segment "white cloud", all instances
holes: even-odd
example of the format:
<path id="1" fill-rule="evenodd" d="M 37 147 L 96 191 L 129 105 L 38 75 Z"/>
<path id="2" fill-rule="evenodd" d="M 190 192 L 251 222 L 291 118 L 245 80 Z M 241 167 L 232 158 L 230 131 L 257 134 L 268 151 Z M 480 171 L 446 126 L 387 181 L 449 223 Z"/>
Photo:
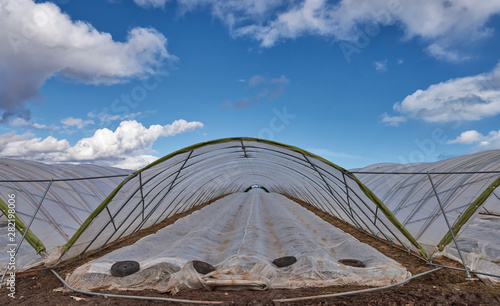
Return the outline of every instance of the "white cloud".
<path id="1" fill-rule="evenodd" d="M 28 159 L 46 162 L 92 162 L 96 164 L 111 166 L 117 166 L 129 169 L 136 169 L 147 164 L 158 157 L 151 156 L 152 146 L 158 138 L 171 136 L 204 127 L 202 123 L 196 121 L 188 122 L 181 119 L 167 125 L 153 125 L 147 128 L 136 121 L 123 121 L 114 132 L 106 128 L 97 130 L 92 137 L 81 139 L 72 147 L 66 139 L 58 140 L 50 135 L 44 139 L 34 137 L 33 133 L 26 133 L 18 136 L 14 131 L 0 136 L 0 156 Z"/>
<path id="2" fill-rule="evenodd" d="M 134 28 L 130 30 L 125 42 L 114 41 L 109 33 L 100 32 L 90 24 L 82 21 L 74 21 L 51 2 L 35 3 L 31 0 L 0 0 L 0 38 L 3 42 L 0 46 L 0 111 L 3 111 L 3 122 L 10 116 L 21 117 L 29 120 L 29 112 L 24 109 L 25 103 L 37 97 L 39 89 L 49 77 L 58 76 L 89 84 L 111 84 L 154 73 L 167 60 L 172 60 L 176 58 L 167 52 L 166 46 L 167 40 L 162 34 L 151 28 Z"/>
<path id="3" fill-rule="evenodd" d="M 67 140 L 58 140 L 51 136 L 44 139 L 34 137 L 34 134 L 30 133 L 26 133 L 22 135 L 17 135 L 14 131 L 6 134 L 0 135 L 0 148 L 1 146 L 0 156 L 7 157 L 25 158 L 32 159 L 44 159 L 45 156 L 54 152 L 61 152 L 68 149 L 70 147 Z"/>
<path id="4" fill-rule="evenodd" d="M 500 149 L 500 130 L 496 131 L 490 131 L 488 135 L 482 140 L 479 143 L 476 147 L 476 149 L 483 150 Z"/>
<path id="5" fill-rule="evenodd" d="M 381 122 L 389 126 L 396 126 L 396 128 L 400 124 L 406 121 L 407 119 L 401 116 L 390 116 L 386 113 L 383 114 L 379 116 L 381 117 Z"/>
<path id="6" fill-rule="evenodd" d="M 194 10 L 200 7 L 209 7 L 211 10 L 213 15 L 224 22 L 231 28 L 245 22 L 262 22 L 270 17 L 272 10 L 273 10 L 288 3 L 283 0 L 204 0 L 177 0 L 182 13 Z"/>
<path id="7" fill-rule="evenodd" d="M 108 108 L 104 108 L 101 112 L 97 113 L 96 111 L 92 111 L 87 114 L 88 117 L 94 119 L 98 120 L 99 124 L 104 125 L 110 124 L 111 122 L 119 120 L 121 121 L 128 120 L 133 120 L 140 116 L 143 113 L 141 112 L 125 114 L 110 114 Z"/>
<path id="8" fill-rule="evenodd" d="M 471 130 L 463 132 L 454 140 L 452 140 L 445 142 L 448 144 L 465 144 L 469 145 L 475 143 L 476 143 L 486 139 L 485 138 L 482 134 L 475 130 Z"/>
<path id="9" fill-rule="evenodd" d="M 394 109 L 403 115 L 409 117 L 421 119 L 432 122 L 471 121 L 493 116 L 500 114 L 500 65 L 498 65 L 490 72 L 468 77 L 453 79 L 433 85 L 424 90 L 418 90 L 414 93 L 408 96 L 400 103 L 394 104 Z"/>
<path id="10" fill-rule="evenodd" d="M 374 62 L 375 68 L 376 70 L 382 72 L 387 71 L 387 59 L 385 59 L 380 61 L 376 61 Z"/>
<path id="11" fill-rule="evenodd" d="M 54 129 L 56 128 L 51 128 L 46 125 L 35 123 L 33 123 L 32 126 L 35 129 Z"/>
<path id="12" fill-rule="evenodd" d="M 3 122 L 5 123 L 9 126 L 17 128 L 19 128 L 31 130 L 43 130 L 52 131 L 60 129 L 60 127 L 52 124 L 50 125 L 41 124 L 21 117 L 16 117 L 18 118 L 12 118 Z"/>
<path id="13" fill-rule="evenodd" d="M 460 56 L 457 51 L 453 50 L 447 50 L 443 47 L 438 44 L 435 43 L 428 46 L 426 50 L 434 57 L 438 59 L 447 61 L 452 62 L 456 62 L 465 60 L 470 59 L 470 57 L 464 56 Z"/>
<path id="14" fill-rule="evenodd" d="M 123 156 L 123 158 L 107 164 L 106 163 L 102 164 L 105 165 L 119 168 L 124 169 L 136 170 L 144 167 L 158 159 L 158 157 L 151 155 L 145 154 L 141 154 L 143 155 L 127 156 Z"/>
<path id="15" fill-rule="evenodd" d="M 81 129 L 85 126 L 90 124 L 94 124 L 94 121 L 92 120 L 84 120 L 80 118 L 77 118 L 69 117 L 62 120 L 60 122 L 67 126 L 73 127 L 73 126 L 79 129 Z"/>
<path id="16" fill-rule="evenodd" d="M 491 35 L 492 29 L 486 27 L 489 18 L 500 13 L 500 2 L 496 0 L 485 0 L 479 6 L 475 0 L 399 0 L 395 1 L 379 0 L 341 0 L 334 4 L 326 0 L 300 0 L 294 1 L 272 0 L 177 0 L 183 12 L 190 11 L 200 7 L 209 7 L 214 16 L 227 24 L 233 36 L 248 36 L 259 41 L 263 47 L 270 47 L 285 39 L 292 39 L 305 35 L 316 35 L 327 36 L 340 40 L 355 42 L 363 35 L 376 36 L 380 30 L 380 26 L 395 25 L 404 29 L 404 39 L 410 39 L 416 37 L 420 38 L 432 45 L 439 42 L 440 50 L 435 45 L 428 50 L 432 56 L 458 58 L 463 58 L 455 51 L 447 50 L 457 42 L 464 42 Z"/>
<path id="17" fill-rule="evenodd" d="M 88 160 L 101 159 L 133 153 L 135 151 L 149 148 L 159 137 L 166 137 L 203 127 L 202 122 L 188 122 L 182 119 L 175 121 L 171 124 L 163 126 L 161 125 L 153 125 L 147 128 L 136 121 L 122 121 L 118 127 L 114 132 L 106 128 L 97 130 L 92 137 L 81 139 L 75 146 L 71 147 L 68 151 L 69 156 L 62 156 L 62 161 L 71 160 L 81 161 Z"/>
<path id="18" fill-rule="evenodd" d="M 164 8 L 166 3 L 170 0 L 134 0 L 135 3 L 141 7 L 146 8 Z"/>
<path id="19" fill-rule="evenodd" d="M 464 132 L 454 140 L 448 141 L 447 144 L 459 144 L 468 145 L 475 144 L 473 150 L 478 151 L 497 149 L 500 149 L 500 130 L 496 131 L 489 131 L 488 135 L 484 135 L 474 130 L 470 130 Z"/>

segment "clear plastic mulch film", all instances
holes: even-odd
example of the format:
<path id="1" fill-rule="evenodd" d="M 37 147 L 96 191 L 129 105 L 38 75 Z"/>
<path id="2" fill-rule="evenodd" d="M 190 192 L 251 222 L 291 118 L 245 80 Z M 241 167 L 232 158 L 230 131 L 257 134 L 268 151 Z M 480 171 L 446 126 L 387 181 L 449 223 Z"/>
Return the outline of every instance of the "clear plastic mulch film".
<path id="1" fill-rule="evenodd" d="M 253 189 L 246 193 L 236 193 L 225 197 L 183 218 L 151 235 L 145 237 L 133 244 L 111 252 L 80 267 L 67 277 L 68 284 L 80 290 L 108 289 L 133 290 L 153 289 L 163 292 L 175 293 L 180 290 L 210 287 L 233 289 L 243 289 L 291 288 L 353 284 L 371 286 L 380 286 L 395 283 L 405 279 L 411 275 L 403 266 L 326 222 L 298 204 L 277 193 L 267 193 L 260 189 Z M 112 276 L 110 270 L 114 262 L 129 260 L 140 262 L 140 271 L 124 277 Z M 213 265 L 216 270 L 207 274 L 200 274 L 193 267 L 193 261 L 201 261 Z M 294 264 L 279 269 L 272 261 L 285 256 L 294 256 L 297 260 Z M 354 267 L 341 264 L 338 260 L 348 258 L 362 261 L 366 267 Z"/>

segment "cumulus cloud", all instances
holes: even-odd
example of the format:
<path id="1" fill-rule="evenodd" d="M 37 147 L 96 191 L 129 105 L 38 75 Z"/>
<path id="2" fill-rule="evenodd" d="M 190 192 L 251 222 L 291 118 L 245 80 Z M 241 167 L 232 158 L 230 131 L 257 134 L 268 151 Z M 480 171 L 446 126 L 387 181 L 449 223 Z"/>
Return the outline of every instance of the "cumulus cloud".
<path id="1" fill-rule="evenodd" d="M 58 6 L 50 2 L 36 3 L 31 0 L 0 0 L 0 37 L 3 42 L 0 46 L 0 111 L 3 111 L 2 117 L 3 123 L 10 117 L 19 117 L 29 120 L 29 113 L 25 108 L 26 102 L 37 98 L 38 90 L 47 79 L 56 76 L 70 79 L 88 84 L 111 84 L 155 73 L 164 62 L 175 59 L 166 49 L 167 40 L 162 34 L 152 28 L 134 28 L 130 30 L 125 42 L 114 41 L 109 33 L 100 32 L 89 23 L 71 20 L 70 16 L 61 12 Z"/>
<path id="2" fill-rule="evenodd" d="M 31 133 L 26 133 L 18 136 L 14 130 L 12 132 L 0 135 L 0 149 L 1 147 L 0 156 L 6 157 L 27 158 L 36 160 L 39 159 L 44 159 L 48 155 L 53 155 L 54 152 L 62 152 L 68 149 L 70 146 L 68 140 L 58 140 L 51 136 L 44 139 L 34 137 L 35 135 Z"/>
<path id="3" fill-rule="evenodd" d="M 431 122 L 471 121 L 493 116 L 500 114 L 500 65 L 498 65 L 490 72 L 468 77 L 453 79 L 433 85 L 424 90 L 419 90 L 408 96 L 400 103 L 394 104 L 394 109 L 406 117 L 416 118 Z"/>
<path id="4" fill-rule="evenodd" d="M 401 123 L 406 122 L 406 118 L 405 118 L 401 116 L 390 116 L 386 113 L 385 113 L 380 116 L 381 118 L 381 122 L 389 126 L 399 126 Z"/>
<path id="5" fill-rule="evenodd" d="M 140 116 L 142 112 L 131 113 L 125 114 L 110 114 L 108 108 L 104 108 L 103 110 L 99 112 L 95 111 L 92 111 L 87 114 L 88 117 L 94 119 L 98 120 L 99 124 L 102 125 L 107 125 L 114 121 L 121 120 L 119 121 L 129 120 L 133 120 Z"/>
<path id="6" fill-rule="evenodd" d="M 477 151 L 489 150 L 494 149 L 500 149 L 500 130 L 496 131 L 491 131 L 486 135 L 484 135 L 475 130 L 470 130 L 461 133 L 456 139 L 448 141 L 447 144 L 457 144 L 470 145 L 474 144 L 475 145 L 473 149 Z"/>
<path id="7" fill-rule="evenodd" d="M 490 35 L 493 31 L 486 26 L 488 19 L 500 12 L 500 1 L 482 1 L 480 7 L 474 0 L 424 0 L 420 1 L 406 0 L 391 1 L 383 0 L 342 0 L 334 4 L 326 0 L 301 0 L 295 1 L 273 0 L 230 0 L 226 1 L 212 0 L 178 0 L 179 6 L 186 12 L 201 7 L 209 7 L 213 15 L 227 24 L 234 36 L 249 36 L 259 41 L 263 47 L 270 47 L 285 39 L 293 39 L 307 34 L 329 36 L 339 40 L 355 42 L 364 34 L 378 34 L 377 26 L 396 25 L 404 29 L 404 39 L 419 37 L 432 44 L 439 41 L 440 51 L 435 44 L 429 51 L 431 55 L 442 56 L 445 51 L 453 42 L 474 39 Z M 453 54 L 452 50 L 447 50 L 448 54 Z M 460 58 L 457 53 L 456 59 Z"/>
<path id="8" fill-rule="evenodd" d="M 467 59 L 471 58 L 467 56 L 462 56 L 455 50 L 448 50 L 442 46 L 438 44 L 434 43 L 427 47 L 427 52 L 428 52 L 435 58 L 451 62 L 455 62 L 462 61 Z"/>
<path id="9" fill-rule="evenodd" d="M 81 139 L 72 147 L 66 139 L 60 140 L 48 135 L 45 139 L 35 137 L 32 133 L 17 135 L 15 131 L 0 135 L 0 156 L 7 157 L 28 159 L 46 162 L 92 162 L 96 164 L 132 169 L 136 169 L 147 164 L 157 158 L 150 154 L 154 152 L 151 147 L 159 137 L 168 137 L 203 127 L 203 123 L 195 121 L 189 122 L 181 119 L 167 125 L 152 125 L 148 128 L 136 121 L 122 121 L 114 132 L 106 128 L 97 130 L 91 137 Z"/>
<path id="10" fill-rule="evenodd" d="M 464 132 L 454 140 L 451 140 L 447 141 L 447 144 L 467 144 L 467 145 L 475 143 L 484 140 L 485 138 L 482 134 L 475 130 L 470 130 Z"/>
<path id="11" fill-rule="evenodd" d="M 132 121 L 122 121 L 116 130 L 112 131 L 106 128 L 97 130 L 92 137 L 82 139 L 74 146 L 68 149 L 67 155 L 61 157 L 62 161 L 72 160 L 81 161 L 100 159 L 104 159 L 115 156 L 120 156 L 132 153 L 137 150 L 148 148 L 160 137 L 166 137 L 203 127 L 202 122 L 188 122 L 184 120 L 176 120 L 171 124 L 163 126 L 161 125 L 153 125 L 148 128 L 134 120 Z"/>
<path id="12" fill-rule="evenodd" d="M 30 129 L 39 130 L 55 130 L 59 129 L 59 127 L 52 125 L 49 126 L 30 121 L 20 117 L 19 117 L 12 119 L 7 122 L 3 122 L 6 123 L 10 126 L 18 128 Z"/>
<path id="13" fill-rule="evenodd" d="M 90 124 L 94 124 L 94 121 L 92 120 L 84 120 L 80 118 L 77 118 L 69 117 L 62 120 L 61 121 L 64 125 L 72 127 L 77 127 L 75 128 L 81 129 L 85 126 Z"/>
<path id="14" fill-rule="evenodd" d="M 146 8 L 164 8 L 166 3 L 170 0 L 134 0 L 135 3 L 141 7 Z"/>

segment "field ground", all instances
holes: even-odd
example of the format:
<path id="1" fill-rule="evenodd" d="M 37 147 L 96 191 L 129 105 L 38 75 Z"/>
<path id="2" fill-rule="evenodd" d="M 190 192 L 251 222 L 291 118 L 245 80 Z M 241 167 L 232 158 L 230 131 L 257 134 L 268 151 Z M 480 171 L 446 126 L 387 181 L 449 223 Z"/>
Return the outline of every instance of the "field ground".
<path id="1" fill-rule="evenodd" d="M 388 289 L 340 297 L 333 297 L 293 302 L 279 302 L 275 300 L 282 299 L 321 295 L 366 289 L 366 287 L 348 286 L 286 290 L 248 291 L 222 291 L 212 290 L 182 291 L 173 296 L 152 291 L 103 291 L 101 293 L 144 296 L 207 301 L 222 301 L 224 305 L 382 305 L 386 306 L 393 305 L 500 305 L 500 287 L 488 286 L 479 280 L 468 281 L 464 272 L 447 269 L 443 269 L 413 280 L 406 284 Z M 48 269 L 40 268 L 18 274 L 16 280 L 16 299 L 9 298 L 7 288 L 0 289 L 0 305 L 149 305 L 155 304 L 189 305 L 185 303 L 173 303 L 92 296 L 65 290 L 61 290 L 62 284 Z M 418 258 L 361 232 L 357 229 L 304 203 L 300 203 L 328 222 L 349 233 L 361 241 L 374 247 L 387 256 L 401 263 L 414 275 L 433 269 Z M 85 258 L 74 261 L 55 269 L 62 277 L 84 263 L 120 247 L 133 243 L 142 237 L 155 232 L 159 229 L 192 212 L 192 210 L 172 217 L 153 227 L 145 230 L 104 250 Z M 437 259 L 435 263 L 451 266 L 460 267 L 458 263 L 445 259 Z"/>

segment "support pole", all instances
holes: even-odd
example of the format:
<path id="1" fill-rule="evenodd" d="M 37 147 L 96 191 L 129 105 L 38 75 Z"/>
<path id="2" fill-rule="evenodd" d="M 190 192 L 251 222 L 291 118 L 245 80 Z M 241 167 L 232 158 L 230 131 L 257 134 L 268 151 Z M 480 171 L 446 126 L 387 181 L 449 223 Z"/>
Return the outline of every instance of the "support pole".
<path id="1" fill-rule="evenodd" d="M 440 207 L 442 213 L 448 227 L 450 233 L 457 249 L 459 256 L 465 269 L 467 275 L 467 279 L 472 280 L 469 270 L 466 264 L 459 247 L 454 234 L 450 225 L 449 221 L 447 217 L 444 209 L 441 202 L 434 184 L 429 172 L 427 174 L 438 203 Z"/>
<path id="2" fill-rule="evenodd" d="M 346 192 L 347 202 L 351 215 L 353 215 L 352 208 L 350 204 L 350 199 L 349 190 L 345 176 L 345 174 L 343 171 L 342 173 L 344 184 L 346 188 Z"/>
<path id="3" fill-rule="evenodd" d="M 142 172 L 139 172 L 139 177 L 140 189 L 142 205 L 142 221 L 144 221 L 145 202 L 144 198 L 143 189 L 142 176 Z"/>
<path id="4" fill-rule="evenodd" d="M 46 189 L 44 194 L 39 203 L 34 213 L 23 234 L 21 239 L 17 245 L 14 253 L 14 257 L 16 256 L 20 248 L 23 241 L 24 241 L 25 237 L 29 230 L 41 206 L 53 182 L 51 179 Z M 9 263 L 8 263 L 0 281 L 0 283 L 3 283 L 4 279 L 9 267 Z"/>
<path id="5" fill-rule="evenodd" d="M 363 227 L 357 222 L 352 213 L 352 210 L 349 204 L 349 208 L 351 209 L 350 214 L 347 208 L 345 208 L 340 199 L 337 199 L 334 194 L 331 187 L 321 173 L 312 162 L 308 159 L 306 155 L 302 154 L 302 155 L 306 161 L 310 164 L 312 169 L 318 174 L 324 183 L 329 192 L 331 197 L 338 202 L 338 205 L 341 210 L 345 213 L 347 217 L 351 219 L 352 223 L 356 226 L 361 229 L 363 229 Z M 337 213 L 339 218 L 343 220 L 343 219 L 340 214 Z M 359 216 L 357 217 L 361 220 L 360 221 L 364 223 L 364 222 Z M 366 224 L 364 225 L 368 228 Z M 348 188 L 347 186 L 346 184 L 346 188 Z M 347 201 L 346 204 L 348 204 Z"/>

